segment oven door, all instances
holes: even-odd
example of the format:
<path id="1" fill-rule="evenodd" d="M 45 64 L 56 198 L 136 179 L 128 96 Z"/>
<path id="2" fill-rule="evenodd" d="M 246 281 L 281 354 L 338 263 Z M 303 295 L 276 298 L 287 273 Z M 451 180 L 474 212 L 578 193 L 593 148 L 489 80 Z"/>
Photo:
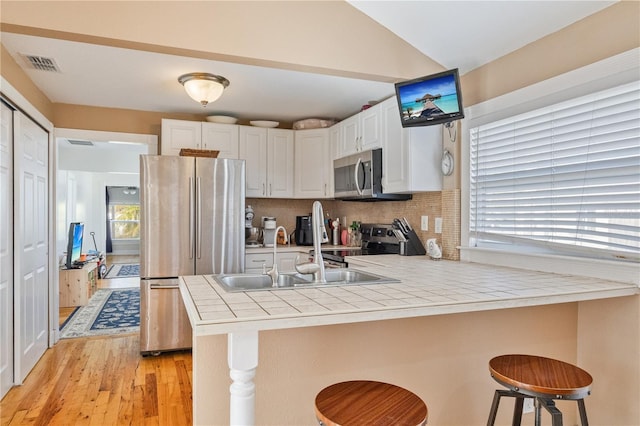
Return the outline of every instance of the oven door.
<path id="1" fill-rule="evenodd" d="M 324 260 L 324 264 L 326 269 L 339 269 L 348 268 L 348 263 L 345 261 Z"/>
<path id="2" fill-rule="evenodd" d="M 363 198 L 371 197 L 373 188 L 372 181 L 372 158 L 371 151 L 361 153 L 335 160 L 334 161 L 334 196 L 336 199 Z"/>
<path id="3" fill-rule="evenodd" d="M 362 254 L 362 250 L 358 248 L 352 248 L 354 249 L 330 250 L 320 250 L 323 256 L 323 260 L 326 268 L 348 268 L 348 263 L 345 256 L 354 256 Z M 313 249 L 310 253 L 310 256 L 313 260 L 314 252 Z"/>

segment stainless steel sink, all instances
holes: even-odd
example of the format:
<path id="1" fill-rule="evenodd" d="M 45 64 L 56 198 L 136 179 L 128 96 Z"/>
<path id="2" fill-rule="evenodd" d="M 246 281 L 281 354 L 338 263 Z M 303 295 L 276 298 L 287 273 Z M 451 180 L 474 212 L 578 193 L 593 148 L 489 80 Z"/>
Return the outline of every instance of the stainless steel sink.
<path id="1" fill-rule="evenodd" d="M 273 287 L 271 279 L 268 275 L 258 274 L 222 274 L 213 276 L 214 280 L 227 292 L 289 289 L 294 288 L 307 288 L 328 286 L 349 285 L 363 285 L 399 282 L 399 280 L 373 274 L 352 269 L 344 268 L 340 269 L 326 269 L 326 283 L 313 283 L 313 275 L 309 274 L 289 273 L 279 274 L 277 287 Z"/>
<path id="2" fill-rule="evenodd" d="M 214 280 L 219 284 L 227 291 L 241 291 L 262 290 L 273 289 L 272 280 L 270 276 L 262 274 L 222 274 L 213 276 Z M 308 281 L 295 275 L 281 274 L 278 278 L 278 287 L 292 287 L 296 284 L 301 283 L 308 283 Z"/>
<path id="3" fill-rule="evenodd" d="M 375 282 L 379 281 L 381 279 L 386 278 L 356 270 L 350 269 L 328 269 L 325 271 L 325 275 L 327 283 L 352 283 Z"/>

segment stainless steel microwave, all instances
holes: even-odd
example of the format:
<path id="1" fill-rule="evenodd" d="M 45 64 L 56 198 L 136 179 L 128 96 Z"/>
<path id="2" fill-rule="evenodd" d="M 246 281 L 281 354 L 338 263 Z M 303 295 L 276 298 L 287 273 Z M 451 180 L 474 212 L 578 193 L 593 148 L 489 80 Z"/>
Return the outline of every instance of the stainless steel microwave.
<path id="1" fill-rule="evenodd" d="M 343 200 L 362 201 L 407 200 L 412 198 L 411 194 L 386 194 L 383 192 L 382 181 L 383 172 L 382 167 L 382 148 L 362 152 L 338 159 L 334 160 L 334 198 Z"/>

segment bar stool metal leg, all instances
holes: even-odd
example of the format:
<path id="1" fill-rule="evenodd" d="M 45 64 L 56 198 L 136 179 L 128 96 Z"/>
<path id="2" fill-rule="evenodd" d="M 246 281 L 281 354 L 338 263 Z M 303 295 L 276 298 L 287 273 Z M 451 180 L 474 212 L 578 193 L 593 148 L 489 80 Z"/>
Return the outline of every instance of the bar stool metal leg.
<path id="1" fill-rule="evenodd" d="M 494 394 L 494 396 L 489 416 L 487 424 L 487 426 L 493 426 L 495 423 L 495 421 L 499 404 L 500 399 L 502 395 L 500 394 L 505 391 L 500 390 L 496 390 Z"/>
<path id="2" fill-rule="evenodd" d="M 537 426 L 541 426 L 541 403 L 539 399 L 540 398 L 535 398 L 534 401 L 534 425 Z"/>
<path id="3" fill-rule="evenodd" d="M 520 426 L 523 408 L 524 400 L 525 396 L 515 391 L 509 390 L 501 390 L 499 389 L 495 391 L 493 400 L 487 424 L 487 426 L 494 426 L 496 418 L 500 400 L 501 397 L 513 397 L 516 399 L 515 402 L 514 412 L 512 422 L 512 426 Z"/>
<path id="4" fill-rule="evenodd" d="M 535 398 L 540 400 L 543 407 L 551 414 L 552 420 L 552 426 L 563 426 L 562 414 L 560 410 L 555 406 L 555 402 L 550 399 L 539 398 Z"/>
<path id="5" fill-rule="evenodd" d="M 522 414 L 523 410 L 524 398 L 525 397 L 516 395 L 515 398 L 514 411 L 513 413 L 512 426 L 521 426 Z"/>
<path id="6" fill-rule="evenodd" d="M 588 422 L 585 405 L 584 400 L 584 399 L 577 400 L 580 416 L 582 426 L 588 426 Z"/>

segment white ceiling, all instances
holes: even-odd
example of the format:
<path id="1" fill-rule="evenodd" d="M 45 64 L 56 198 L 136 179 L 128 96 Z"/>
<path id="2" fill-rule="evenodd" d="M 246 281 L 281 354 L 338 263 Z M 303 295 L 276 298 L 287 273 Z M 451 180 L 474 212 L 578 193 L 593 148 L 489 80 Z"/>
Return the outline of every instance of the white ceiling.
<path id="1" fill-rule="evenodd" d="M 264 119 L 290 122 L 306 118 L 344 118 L 358 111 L 363 104 L 383 99 L 393 94 L 393 84 L 191 58 L 16 34 L 1 33 L 1 42 L 24 69 L 27 74 L 52 102 L 172 113 L 227 114 L 249 120 Z M 349 1 L 352 5 L 410 43 L 447 69 L 456 67 L 463 74 L 611 5 L 616 1 Z M 205 109 L 189 98 L 177 81 L 177 75 L 203 69 L 215 69 L 216 73 L 226 77 L 232 82 L 219 100 Z M 62 72 L 56 73 L 34 70 L 27 66 L 22 53 L 54 58 Z"/>
<path id="2" fill-rule="evenodd" d="M 424 0 L 420 1 L 391 1 L 351 0 L 349 3 L 415 47 L 427 56 L 442 65 L 447 69 L 456 68 L 463 74 L 561 29 L 617 2 L 615 1 L 575 0 L 537 0 L 533 1 L 513 0 L 490 1 L 478 0 L 459 1 L 455 0 L 443 1 Z"/>

